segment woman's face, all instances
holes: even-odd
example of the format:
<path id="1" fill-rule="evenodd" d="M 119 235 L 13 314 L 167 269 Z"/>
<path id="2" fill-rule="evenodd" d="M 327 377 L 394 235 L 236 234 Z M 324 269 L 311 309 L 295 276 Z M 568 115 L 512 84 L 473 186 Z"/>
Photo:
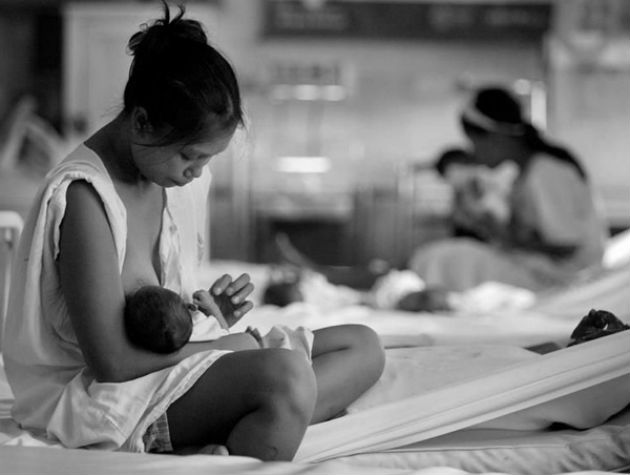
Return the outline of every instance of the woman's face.
<path id="1" fill-rule="evenodd" d="M 156 146 L 136 144 L 132 144 L 132 152 L 134 163 L 142 177 L 151 182 L 163 187 L 184 186 L 200 176 L 212 157 L 221 153 L 227 148 L 233 136 L 234 130 L 210 137 L 203 138 L 198 142 L 187 144 L 175 144 L 164 146 Z"/>
<path id="2" fill-rule="evenodd" d="M 469 135 L 469 138 L 473 146 L 475 158 L 477 163 L 485 165 L 492 168 L 496 166 L 505 160 L 510 158 L 510 150 L 504 142 L 504 137 L 498 134 L 487 133 L 481 134 L 474 133 Z"/>

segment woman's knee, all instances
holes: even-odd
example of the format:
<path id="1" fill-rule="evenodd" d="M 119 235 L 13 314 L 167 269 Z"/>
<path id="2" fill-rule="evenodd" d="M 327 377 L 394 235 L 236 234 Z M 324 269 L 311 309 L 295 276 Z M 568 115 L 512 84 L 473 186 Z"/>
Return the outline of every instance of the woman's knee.
<path id="1" fill-rule="evenodd" d="M 385 351 L 380 338 L 376 332 L 371 328 L 362 325 L 361 330 L 361 337 L 365 343 L 366 346 L 369 350 L 370 357 L 374 370 L 377 375 L 376 379 L 379 379 L 384 369 L 386 357 L 385 355 Z"/>
<path id="2" fill-rule="evenodd" d="M 368 368 L 374 375 L 377 380 L 380 376 L 384 368 L 385 362 L 385 353 L 379 335 L 371 328 L 364 325 L 349 325 L 351 332 L 351 344 L 354 350 L 358 352 Z"/>
<path id="3" fill-rule="evenodd" d="M 382 350 L 382 346 L 379 335 L 369 326 L 357 324 L 344 325 L 351 330 L 352 336 L 352 345 L 364 348 L 378 348 Z"/>
<path id="4" fill-rule="evenodd" d="M 262 403 L 275 410 L 289 411 L 309 422 L 315 406 L 317 395 L 317 384 L 314 373 L 309 361 L 300 354 L 290 350 L 280 349 L 261 350 L 257 363 L 259 370 L 259 394 Z"/>

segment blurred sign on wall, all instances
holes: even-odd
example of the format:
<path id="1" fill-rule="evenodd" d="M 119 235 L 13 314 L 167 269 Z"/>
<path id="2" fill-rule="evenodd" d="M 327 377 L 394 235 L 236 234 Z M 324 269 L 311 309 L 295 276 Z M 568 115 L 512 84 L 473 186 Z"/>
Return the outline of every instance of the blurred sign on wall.
<path id="1" fill-rule="evenodd" d="M 402 1 L 294 0 L 266 0 L 265 4 L 263 32 L 267 38 L 288 37 L 407 39 L 536 40 L 540 40 L 550 27 L 551 1 L 538 0 L 506 2 L 493 1 L 467 2 L 450 0 Z"/>

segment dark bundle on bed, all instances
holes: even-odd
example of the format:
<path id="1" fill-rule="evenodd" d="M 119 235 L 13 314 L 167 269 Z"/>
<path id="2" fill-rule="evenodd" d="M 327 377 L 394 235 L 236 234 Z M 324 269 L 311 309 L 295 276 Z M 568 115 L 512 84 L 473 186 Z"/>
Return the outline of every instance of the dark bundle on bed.
<path id="1" fill-rule="evenodd" d="M 568 346 L 570 346 L 588 341 L 615 333 L 630 329 L 630 327 L 617 318 L 613 313 L 603 310 L 599 310 L 591 309 L 588 314 L 580 322 L 570 336 L 571 340 Z"/>

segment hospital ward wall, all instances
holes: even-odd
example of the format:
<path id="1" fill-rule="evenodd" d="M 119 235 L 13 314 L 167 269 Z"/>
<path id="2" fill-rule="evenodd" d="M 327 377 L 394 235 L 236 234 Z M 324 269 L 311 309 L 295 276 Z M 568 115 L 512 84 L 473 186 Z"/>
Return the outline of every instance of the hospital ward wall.
<path id="1" fill-rule="evenodd" d="M 429 162 L 445 147 L 464 143 L 457 117 L 471 87 L 486 83 L 496 83 L 542 87 L 546 94 L 546 125 L 548 132 L 575 152 L 588 170 L 611 229 L 618 230 L 630 226 L 630 133 L 630 30 L 612 7 L 608 10 L 623 23 L 615 34 L 611 53 L 616 59 L 595 62 L 588 68 L 558 59 L 557 51 L 550 46 L 559 36 L 574 35 L 579 42 L 585 26 L 573 22 L 579 2 L 563 1 L 551 2 L 554 7 L 548 34 L 538 40 L 503 40 L 499 41 L 365 40 L 300 38 L 277 39 L 263 35 L 262 2 L 257 2 L 255 7 L 245 0 L 234 0 L 221 7 L 224 18 L 217 33 L 241 77 L 250 122 L 242 161 L 217 163 L 216 185 L 235 184 L 233 165 L 245 179 L 249 196 L 241 201 L 253 204 L 244 214 L 253 242 L 258 238 L 256 223 L 275 211 L 267 198 L 288 203 L 294 215 L 303 207 L 306 214 L 314 206 L 323 219 L 340 223 L 339 238 L 351 241 L 339 244 L 353 254 L 338 264 L 364 263 L 371 257 L 398 258 L 406 252 L 393 235 L 400 230 L 400 176 L 410 163 Z M 338 69 L 347 97 L 338 101 L 303 101 L 273 98 L 273 72 L 280 65 L 314 65 Z M 297 155 L 316 155 L 330 158 L 330 170 L 322 173 L 282 173 L 278 158 Z M 442 231 L 435 232 L 436 220 L 429 216 L 423 232 L 403 241 L 431 239 Z M 239 255 L 229 248 L 229 239 L 218 237 L 214 240 L 216 255 Z M 240 255 L 255 257 L 257 243 Z M 329 203 L 345 203 L 346 214 L 334 206 Z M 623 2 L 607 1 L 612 5 L 630 10 Z"/>
<path id="2" fill-rule="evenodd" d="M 212 257 L 254 260 L 259 257 L 264 238 L 260 224 L 279 219 L 298 220 L 309 215 L 336 228 L 340 243 L 336 255 L 348 252 L 344 263 L 360 263 L 369 258 L 402 254 L 392 237 L 400 204 L 398 190 L 400 173 L 410 163 L 432 161 L 442 148 L 463 143 L 457 118 L 470 86 L 488 82 L 512 83 L 518 79 L 546 84 L 554 95 L 550 100 L 550 127 L 575 150 L 593 176 L 595 185 L 612 190 L 616 203 L 623 203 L 615 215 L 630 216 L 625 207 L 630 177 L 630 136 L 623 131 L 630 118 L 630 71 L 619 71 L 607 81 L 592 81 L 593 76 L 567 78 L 564 71 L 551 76 L 542 41 L 490 41 L 384 40 L 355 40 L 299 38 L 275 39 L 263 35 L 264 2 L 232 0 L 223 2 L 187 2 L 192 12 L 201 5 L 211 19 L 210 36 L 236 67 L 241 82 L 248 123 L 226 155 L 213 162 L 214 182 L 212 201 Z M 346 96 L 341 100 L 306 101 L 274 98 L 274 75 L 278 68 L 296 66 L 319 66 L 337 71 Z M 80 99 L 81 90 L 89 81 L 80 79 L 78 88 L 68 87 L 67 74 L 72 64 L 89 63 L 71 53 L 87 42 L 76 41 L 63 49 L 65 125 L 82 115 L 66 114 L 70 102 L 90 109 L 83 116 L 105 119 L 115 112 L 121 93 L 112 100 Z M 318 155 L 330 159 L 327 171 L 288 173 L 281 168 L 281 157 Z M 15 83 L 34 84 L 33 78 L 26 77 L 33 55 L 9 53 L 0 71 L 14 71 L 5 78 Z M 116 12 L 128 7 L 158 13 L 151 2 L 80 2 L 83 8 Z M 22 27 L 14 40 L 32 48 L 39 43 Z M 92 85 L 91 89 L 109 94 L 119 90 L 118 85 Z M 118 48 L 102 41 L 99 48 L 114 57 Z M 11 23 L 4 22 L 2 38 L 13 35 Z M 110 27 L 114 35 L 122 38 L 120 21 Z M 583 86 L 589 88 L 588 103 L 581 102 Z M 99 35 L 107 35 L 104 18 L 98 29 Z M 597 103 L 599 89 L 605 88 L 605 100 Z M 112 72 L 120 71 L 108 58 L 107 65 Z M 89 133 L 95 124 L 86 123 L 84 133 Z M 101 76 L 111 82 L 111 73 Z M 563 87 L 571 79 L 571 90 Z"/>
<path id="3" fill-rule="evenodd" d="M 247 257 L 260 258 L 255 248 L 264 246 L 265 237 L 261 235 L 259 223 L 276 219 L 300 219 L 299 213 L 314 215 L 324 223 L 337 223 L 339 247 L 351 253 L 335 263 L 331 254 L 329 264 L 363 264 L 373 257 L 392 258 L 400 255 L 393 231 L 396 225 L 398 173 L 410 162 L 430 162 L 445 147 L 465 143 L 458 125 L 458 114 L 467 96 L 469 86 L 488 82 L 511 83 L 521 78 L 535 83 L 545 80 L 541 41 L 517 41 L 500 44 L 486 41 L 376 40 L 293 38 L 278 39 L 264 36 L 262 29 L 262 1 L 253 5 L 246 0 L 237 0 L 224 3 L 217 37 L 240 74 L 249 121 L 243 145 L 246 153 L 235 151 L 236 161 L 215 163 L 215 189 L 219 196 L 214 201 L 215 219 L 224 224 L 234 212 L 227 189 L 234 186 L 249 190 L 252 205 L 248 216 L 252 241 L 257 243 L 243 252 Z M 274 70 L 292 66 L 316 65 L 337 70 L 346 96 L 338 101 L 306 101 L 274 98 Z M 320 173 L 286 173 L 281 166 L 282 156 L 326 156 L 330 161 L 328 170 Z M 213 234 L 213 252 L 215 256 L 239 257 L 239 251 L 232 247 L 229 236 Z M 327 257 L 314 244 L 310 254 Z"/>

